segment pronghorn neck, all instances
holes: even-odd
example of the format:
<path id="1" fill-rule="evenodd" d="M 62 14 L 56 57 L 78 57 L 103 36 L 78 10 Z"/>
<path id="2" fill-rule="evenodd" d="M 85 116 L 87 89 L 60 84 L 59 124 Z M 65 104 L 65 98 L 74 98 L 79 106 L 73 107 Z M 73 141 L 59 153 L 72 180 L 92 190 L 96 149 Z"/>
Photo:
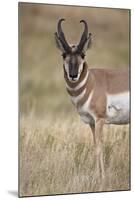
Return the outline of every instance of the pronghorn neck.
<path id="1" fill-rule="evenodd" d="M 90 94 L 92 91 L 94 83 L 94 79 L 92 75 L 91 73 L 90 75 L 90 69 L 89 71 L 88 67 L 86 63 L 84 63 L 83 71 L 81 73 L 80 77 L 78 81 L 74 83 L 70 82 L 67 77 L 66 71 L 64 69 L 64 76 L 65 76 L 67 92 L 68 92 L 71 98 L 72 102 L 77 108 L 78 109 L 84 104 L 90 95 Z"/>

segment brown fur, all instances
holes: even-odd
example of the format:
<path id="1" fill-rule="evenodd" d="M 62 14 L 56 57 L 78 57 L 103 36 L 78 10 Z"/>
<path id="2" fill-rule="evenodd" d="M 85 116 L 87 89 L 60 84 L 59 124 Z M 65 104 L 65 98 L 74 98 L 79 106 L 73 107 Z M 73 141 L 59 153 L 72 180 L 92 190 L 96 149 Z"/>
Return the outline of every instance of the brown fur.
<path id="1" fill-rule="evenodd" d="M 88 77 L 87 84 L 85 85 L 86 91 L 86 92 L 82 99 L 78 102 L 77 107 L 77 108 L 81 106 L 85 103 L 93 89 L 94 85 L 94 79 L 90 73 Z"/>
<path id="2" fill-rule="evenodd" d="M 70 91 L 68 88 L 67 91 L 69 94 L 70 95 L 75 97 L 81 94 L 82 92 L 85 88 L 87 84 L 87 80 L 86 83 L 79 89 L 75 91 L 75 90 Z"/>
<path id="3" fill-rule="evenodd" d="M 90 69 L 90 73 L 92 73 L 95 79 L 97 86 L 98 84 L 98 89 L 102 88 L 104 90 L 105 87 L 108 94 L 115 94 L 124 92 L 129 90 L 129 70 L 127 69 L 119 69 L 121 70 L 113 69 Z"/>
<path id="4" fill-rule="evenodd" d="M 70 82 L 67 77 L 67 75 L 65 69 L 64 70 L 65 75 L 65 79 L 68 85 L 72 88 L 76 87 L 85 77 L 87 72 L 87 70 L 89 70 L 89 76 L 86 82 L 80 89 L 75 91 L 71 91 L 68 89 L 67 88 L 68 93 L 72 96 L 78 96 L 86 87 L 86 92 L 82 99 L 77 103 L 77 108 L 81 106 L 85 103 L 88 98 L 91 91 L 93 91 L 93 94 L 90 105 L 90 108 L 94 114 L 97 118 L 105 118 L 106 112 L 106 94 L 115 94 L 127 91 L 129 90 L 129 73 L 127 69 L 118 70 L 114 69 L 88 69 L 88 67 L 86 63 L 87 62 L 85 62 L 83 71 L 81 75 L 79 80 L 75 83 Z"/>

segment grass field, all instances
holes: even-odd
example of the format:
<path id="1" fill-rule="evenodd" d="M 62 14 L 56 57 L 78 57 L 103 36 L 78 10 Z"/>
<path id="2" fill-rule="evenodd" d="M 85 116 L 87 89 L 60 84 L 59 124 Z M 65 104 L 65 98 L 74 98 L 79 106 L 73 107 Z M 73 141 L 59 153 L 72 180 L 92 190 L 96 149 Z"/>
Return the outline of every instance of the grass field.
<path id="1" fill-rule="evenodd" d="M 21 119 L 21 134 L 20 138 L 21 142 L 20 149 L 20 165 L 21 169 L 20 178 L 21 182 L 20 187 L 20 191 L 21 195 L 54 194 L 89 192 L 101 191 L 124 190 L 129 190 L 129 135 L 128 126 L 117 126 L 105 127 L 103 135 L 103 141 L 104 139 L 103 147 L 105 163 L 106 177 L 101 184 L 98 183 L 95 177 L 96 172 L 94 170 L 95 163 L 92 138 L 89 127 L 76 118 L 68 116 L 61 122 L 63 116 L 56 118 L 48 117 L 42 120 L 38 120 L 31 117 Z"/>
<path id="2" fill-rule="evenodd" d="M 129 183 L 130 178 L 129 165 L 130 160 L 129 149 L 129 126 L 116 126 L 112 125 L 104 127 L 103 138 L 103 147 L 105 164 L 106 176 L 105 180 L 100 184 L 96 178 L 93 140 L 89 127 L 82 122 L 77 114 L 75 109 L 71 103 L 68 95 L 65 89 L 65 84 L 63 76 L 62 61 L 60 53 L 56 48 L 54 38 L 54 33 L 56 30 L 56 25 L 59 18 L 64 17 L 68 20 L 63 25 L 67 38 L 70 43 L 79 41 L 80 36 L 83 29 L 79 23 L 80 19 L 85 19 L 88 23 L 93 36 L 93 42 L 91 50 L 87 54 L 87 61 L 90 67 L 98 67 L 115 68 L 129 67 L 129 16 L 127 10 L 104 9 L 90 8 L 80 8 L 56 6 L 55 7 L 33 4 L 19 3 L 19 38 L 19 53 L 20 57 L 19 62 L 20 92 L 20 135 L 19 139 L 20 161 L 20 195 L 23 196 L 88 192 L 122 190 L 128 190 L 130 187 Z"/>

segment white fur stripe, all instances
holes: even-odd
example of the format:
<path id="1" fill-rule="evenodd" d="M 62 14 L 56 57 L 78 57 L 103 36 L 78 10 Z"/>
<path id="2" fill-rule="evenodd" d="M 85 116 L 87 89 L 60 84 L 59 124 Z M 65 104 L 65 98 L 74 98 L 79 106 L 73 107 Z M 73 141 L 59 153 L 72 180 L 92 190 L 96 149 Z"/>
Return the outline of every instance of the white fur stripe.
<path id="1" fill-rule="evenodd" d="M 93 94 L 93 90 L 92 90 L 88 97 L 88 98 L 85 102 L 78 110 L 79 114 L 88 113 L 90 113 L 91 111 L 90 110 L 90 104 Z M 89 112 L 89 111 L 90 111 L 90 112 Z"/>
<path id="2" fill-rule="evenodd" d="M 78 112 L 82 120 L 86 123 L 90 123 L 93 117 L 94 121 L 96 117 L 95 116 L 92 112 L 90 108 L 90 104 L 93 94 L 93 90 L 92 90 L 88 97 L 88 98 L 83 105 L 78 108 Z M 87 116 L 88 114 L 88 118 Z"/>
<path id="3" fill-rule="evenodd" d="M 85 95 L 86 91 L 86 87 L 81 93 L 82 94 L 78 94 L 80 95 L 73 97 L 75 96 L 71 96 L 71 99 L 74 104 L 77 104 L 80 99 L 83 99 L 81 98 Z"/>
<path id="4" fill-rule="evenodd" d="M 86 82 L 88 78 L 89 72 L 88 70 L 86 74 L 86 75 L 83 81 L 80 82 L 79 85 L 78 85 L 74 88 L 72 88 L 66 83 L 67 90 L 68 89 L 71 91 L 75 90 L 75 91 L 81 88 L 82 86 L 83 88 L 83 86 Z"/>

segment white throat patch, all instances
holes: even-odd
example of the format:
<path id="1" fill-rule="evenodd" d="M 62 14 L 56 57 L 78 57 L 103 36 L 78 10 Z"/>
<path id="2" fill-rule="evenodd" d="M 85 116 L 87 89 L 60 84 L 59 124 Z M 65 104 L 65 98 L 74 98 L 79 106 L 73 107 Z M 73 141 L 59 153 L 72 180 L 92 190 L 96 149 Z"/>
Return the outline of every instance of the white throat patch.
<path id="1" fill-rule="evenodd" d="M 85 77 L 83 80 L 83 81 L 80 82 L 76 87 L 72 88 L 66 83 L 67 90 L 68 89 L 71 91 L 75 90 L 75 91 L 80 89 L 82 86 L 83 88 L 83 86 L 86 82 L 88 78 L 89 72 L 88 70 Z"/>
<path id="2" fill-rule="evenodd" d="M 73 97 L 75 96 L 71 96 L 71 99 L 74 104 L 78 104 L 76 103 L 80 102 L 78 101 L 82 99 L 86 92 L 86 88 L 80 93 L 82 94 L 78 94 L 80 95 Z"/>

